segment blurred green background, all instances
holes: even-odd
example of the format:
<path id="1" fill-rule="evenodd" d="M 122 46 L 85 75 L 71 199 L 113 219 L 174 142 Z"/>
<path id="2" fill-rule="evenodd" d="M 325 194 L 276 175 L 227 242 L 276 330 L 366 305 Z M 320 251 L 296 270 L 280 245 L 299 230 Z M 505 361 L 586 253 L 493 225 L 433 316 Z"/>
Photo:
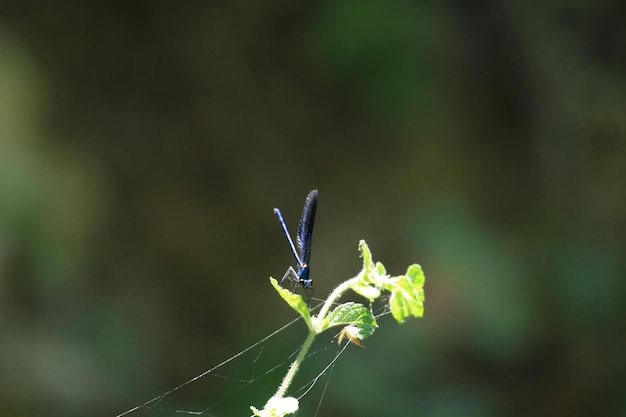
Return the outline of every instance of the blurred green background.
<path id="1" fill-rule="evenodd" d="M 319 416 L 626 416 L 626 24 L 626 3 L 616 0 L 577 2 L 363 0 L 310 2 L 267 1 L 263 2 L 14 2 L 0 6 L 0 416 L 114 416 L 179 384 L 255 342 L 293 317 L 268 284 L 268 276 L 281 277 L 293 258 L 271 208 L 280 207 L 293 234 L 307 191 L 320 189 L 312 259 L 315 296 L 324 297 L 338 282 L 359 272 L 357 241 L 363 237 L 391 274 L 403 273 L 409 263 L 420 262 L 426 274 L 426 317 L 399 326 L 387 319 L 364 349 L 351 348 L 337 362 Z M 255 403 L 242 395 L 232 412 L 212 415 L 245 415 L 276 389 L 275 381 L 254 383 Z M 209 383 L 176 405 L 189 410 L 207 407 L 217 399 Z M 305 330 L 300 322 L 279 351 L 264 349 L 262 358 L 284 358 L 301 343 Z"/>

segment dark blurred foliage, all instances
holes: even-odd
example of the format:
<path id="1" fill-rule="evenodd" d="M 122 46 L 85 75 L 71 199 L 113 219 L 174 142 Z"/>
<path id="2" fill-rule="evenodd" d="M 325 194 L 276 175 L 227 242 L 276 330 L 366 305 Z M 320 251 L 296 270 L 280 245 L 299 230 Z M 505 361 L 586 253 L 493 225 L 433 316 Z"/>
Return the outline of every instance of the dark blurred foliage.
<path id="1" fill-rule="evenodd" d="M 13 2 L 0 8 L 0 416 L 113 416 L 171 388 L 255 342 L 293 317 L 269 286 L 268 276 L 280 277 L 293 258 L 271 208 L 280 206 L 293 233 L 306 193 L 316 186 L 320 193 L 312 260 L 316 296 L 325 296 L 334 285 L 358 272 L 357 241 L 363 237 L 391 273 L 403 273 L 408 263 L 419 262 L 427 273 L 425 317 L 399 326 L 387 319 L 364 349 L 352 348 L 339 359 L 318 416 L 626 416 L 626 288 L 626 3 L 616 0 L 577 2 L 363 0 L 314 2 Z M 279 353 L 266 349 L 263 357 L 283 358 L 302 341 L 305 332 L 301 322 Z M 210 389 L 194 399 L 181 398 L 180 408 L 199 409 L 216 400 Z M 255 384 L 259 402 L 276 388 L 275 380 Z M 231 415 L 249 415 L 243 398 Z"/>

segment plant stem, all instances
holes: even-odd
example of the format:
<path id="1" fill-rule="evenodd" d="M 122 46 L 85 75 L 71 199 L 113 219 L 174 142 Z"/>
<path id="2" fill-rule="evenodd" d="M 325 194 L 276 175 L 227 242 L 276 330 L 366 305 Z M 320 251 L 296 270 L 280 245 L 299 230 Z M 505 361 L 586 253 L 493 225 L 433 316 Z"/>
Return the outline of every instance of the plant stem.
<path id="1" fill-rule="evenodd" d="M 318 317 L 314 326 L 314 328 L 316 331 L 324 320 L 330 309 L 334 304 L 336 300 L 356 282 L 360 278 L 358 276 L 344 282 L 335 288 L 329 296 L 324 304 L 320 310 Z"/>
<path id="2" fill-rule="evenodd" d="M 317 333 L 312 329 L 310 329 L 309 333 L 297 357 L 291 366 L 278 389 L 274 395 L 274 397 L 282 398 L 285 394 L 292 381 L 296 374 L 308 351 L 311 346 L 314 339 Z"/>

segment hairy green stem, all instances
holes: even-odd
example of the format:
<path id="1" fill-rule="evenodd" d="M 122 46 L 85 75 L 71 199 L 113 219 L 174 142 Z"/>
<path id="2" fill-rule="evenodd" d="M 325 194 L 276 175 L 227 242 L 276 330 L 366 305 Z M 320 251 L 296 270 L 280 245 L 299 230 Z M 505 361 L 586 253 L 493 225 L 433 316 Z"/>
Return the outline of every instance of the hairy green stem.
<path id="1" fill-rule="evenodd" d="M 358 276 L 344 282 L 338 286 L 333 290 L 320 310 L 316 323 L 314 326 L 316 331 L 324 320 L 330 309 L 335 303 L 338 298 L 351 287 L 354 283 L 358 281 L 359 276 Z"/>
<path id="2" fill-rule="evenodd" d="M 297 357 L 291 366 L 274 396 L 280 398 L 284 396 L 287 390 L 296 374 L 308 351 L 311 346 L 314 339 L 316 335 L 317 335 L 315 331 L 311 329 Z"/>

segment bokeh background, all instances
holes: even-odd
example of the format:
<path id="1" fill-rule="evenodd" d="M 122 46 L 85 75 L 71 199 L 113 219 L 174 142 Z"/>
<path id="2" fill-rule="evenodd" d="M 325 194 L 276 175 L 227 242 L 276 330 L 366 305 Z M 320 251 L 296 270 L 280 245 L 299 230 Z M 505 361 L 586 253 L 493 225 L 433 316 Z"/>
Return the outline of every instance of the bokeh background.
<path id="1" fill-rule="evenodd" d="M 427 276 L 425 317 L 400 326 L 388 319 L 362 349 L 351 348 L 338 360 L 318 416 L 626 416 L 626 24 L 626 3 L 616 0 L 578 2 L 352 0 L 311 2 L 275 1 L 253 2 L 8 2 L 0 7 L 0 416 L 114 416 L 171 388 L 250 345 L 294 317 L 269 286 L 268 276 L 280 277 L 293 258 L 271 208 L 280 206 L 293 233 L 308 190 L 320 189 L 312 259 L 315 296 L 324 297 L 338 282 L 359 272 L 357 241 L 363 237 L 391 273 L 402 274 L 410 263 L 421 263 Z M 209 383 L 192 395 L 180 397 L 178 406 L 191 410 L 209 406 L 216 398 Z M 303 341 L 303 326 L 280 344 L 289 352 Z M 261 399 L 275 391 L 274 381 L 252 384 Z M 241 395 L 237 411 L 225 415 L 249 415 L 249 400 Z M 286 354 L 265 348 L 263 358 Z M 173 414 L 142 410 L 148 416 Z"/>

